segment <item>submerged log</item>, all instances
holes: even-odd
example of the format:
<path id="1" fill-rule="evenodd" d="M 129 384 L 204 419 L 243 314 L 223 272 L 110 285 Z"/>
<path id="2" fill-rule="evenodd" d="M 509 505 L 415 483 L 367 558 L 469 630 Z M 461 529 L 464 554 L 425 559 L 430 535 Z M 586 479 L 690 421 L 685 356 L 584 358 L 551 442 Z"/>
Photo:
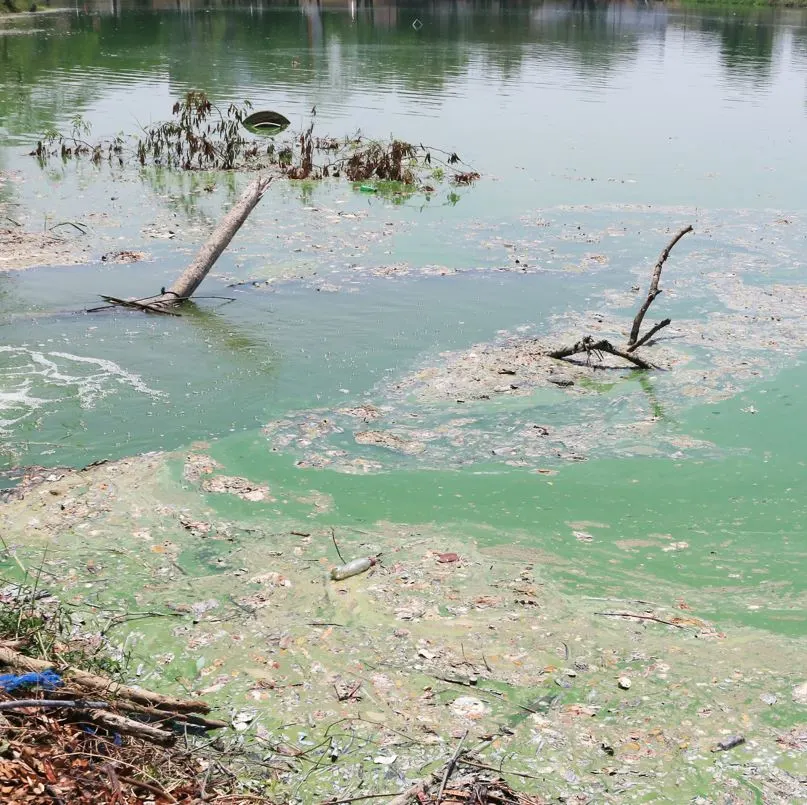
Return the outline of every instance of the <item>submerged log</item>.
<path id="1" fill-rule="evenodd" d="M 258 177 L 250 184 L 239 199 L 217 226 L 194 260 L 165 293 L 149 302 L 150 306 L 174 305 L 191 297 L 202 282 L 216 261 L 259 202 L 271 183 L 271 177 Z"/>

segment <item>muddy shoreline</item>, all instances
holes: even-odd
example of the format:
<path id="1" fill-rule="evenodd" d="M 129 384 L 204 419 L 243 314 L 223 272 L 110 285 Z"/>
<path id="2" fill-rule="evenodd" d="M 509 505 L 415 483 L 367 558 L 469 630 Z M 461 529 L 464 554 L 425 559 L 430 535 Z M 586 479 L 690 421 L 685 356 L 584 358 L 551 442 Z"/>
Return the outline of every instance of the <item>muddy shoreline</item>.
<path id="1" fill-rule="evenodd" d="M 24 567 L 40 561 L 50 589 L 74 607 L 179 612 L 179 618 L 155 619 L 115 632 L 130 645 L 142 684 L 170 692 L 180 685 L 213 701 L 247 742 L 289 765 L 276 773 L 276 790 L 298 803 L 334 796 L 400 791 L 430 768 L 441 768 L 466 729 L 476 762 L 502 769 L 523 790 L 577 802 L 629 802 L 666 791 L 691 798 L 710 779 L 745 803 L 745 782 L 766 793 L 766 802 L 795 802 L 807 766 L 807 742 L 797 725 L 804 707 L 796 697 L 805 642 L 699 619 L 697 594 L 683 606 L 673 593 L 656 588 L 653 602 L 581 599 L 562 593 L 554 581 L 557 559 L 536 547 L 487 547 L 451 529 L 378 522 L 358 531 L 337 526 L 338 543 L 345 557 L 382 554 L 381 566 L 344 582 L 329 581 L 327 571 L 337 562 L 330 527 L 319 521 L 329 510 L 327 499 L 310 494 L 298 501 L 302 518 L 271 514 L 284 492 L 274 484 L 236 478 L 200 444 L 188 453 L 147 455 L 78 470 L 54 471 L 0 506 L 5 547 Z M 742 734 L 746 743 L 723 753 L 715 748 L 733 734 Z M 299 752 L 326 766 L 314 776 Z M 582 535 L 597 525 L 574 524 Z M 776 656 L 776 668 L 758 659 Z"/>

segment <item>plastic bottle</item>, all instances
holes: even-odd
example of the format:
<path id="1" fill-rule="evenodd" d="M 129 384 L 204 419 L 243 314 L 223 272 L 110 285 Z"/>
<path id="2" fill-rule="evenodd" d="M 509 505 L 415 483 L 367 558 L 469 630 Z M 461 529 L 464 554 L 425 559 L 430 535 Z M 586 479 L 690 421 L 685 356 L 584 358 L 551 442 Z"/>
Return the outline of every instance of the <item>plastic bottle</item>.
<path id="1" fill-rule="evenodd" d="M 338 581 L 343 580 L 358 574 L 365 572 L 375 565 L 378 561 L 373 557 L 362 557 L 351 561 L 344 565 L 332 568 L 330 572 L 331 579 Z"/>

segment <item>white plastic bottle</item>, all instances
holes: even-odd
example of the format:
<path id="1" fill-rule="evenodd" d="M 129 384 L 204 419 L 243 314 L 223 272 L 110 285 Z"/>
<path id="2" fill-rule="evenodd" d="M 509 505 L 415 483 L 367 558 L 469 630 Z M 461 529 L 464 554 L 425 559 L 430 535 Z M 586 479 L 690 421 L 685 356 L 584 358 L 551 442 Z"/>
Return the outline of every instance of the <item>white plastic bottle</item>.
<path id="1" fill-rule="evenodd" d="M 344 565 L 337 567 L 333 567 L 330 572 L 331 579 L 338 581 L 343 580 L 367 571 L 378 562 L 374 557 L 362 557 L 351 561 Z"/>

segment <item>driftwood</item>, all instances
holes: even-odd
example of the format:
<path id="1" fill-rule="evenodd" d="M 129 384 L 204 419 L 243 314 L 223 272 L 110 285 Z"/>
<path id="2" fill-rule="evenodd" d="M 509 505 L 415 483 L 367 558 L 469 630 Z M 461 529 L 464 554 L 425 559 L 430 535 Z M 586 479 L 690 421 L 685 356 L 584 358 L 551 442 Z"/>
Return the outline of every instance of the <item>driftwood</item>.
<path id="1" fill-rule="evenodd" d="M 106 295 L 101 297 L 113 306 L 121 306 L 137 309 L 144 312 L 180 315 L 170 312 L 169 308 L 175 307 L 190 298 L 194 293 L 262 197 L 271 183 L 271 177 L 258 177 L 249 185 L 236 203 L 218 224 L 193 261 L 170 287 L 153 296 L 138 299 L 126 300 Z"/>
<path id="2" fill-rule="evenodd" d="M 223 729 L 230 726 L 229 722 L 221 720 L 208 718 L 198 715 L 187 713 L 178 713 L 168 710 L 145 706 L 119 699 L 115 701 L 116 709 L 142 716 L 151 721 L 169 724 L 180 728 L 195 727 L 205 730 Z"/>
<path id="3" fill-rule="evenodd" d="M 639 333 L 644 317 L 653 301 L 662 291 L 658 287 L 663 266 L 672 250 L 681 238 L 694 229 L 689 225 L 677 233 L 661 253 L 653 271 L 647 296 L 635 317 L 628 341 L 628 347 L 638 346 Z M 663 326 L 667 326 L 662 323 L 654 328 L 656 332 Z M 648 340 L 649 334 L 643 341 Z"/>
<path id="4" fill-rule="evenodd" d="M 175 734 L 169 731 L 161 729 L 145 723 L 134 720 L 118 714 L 98 709 L 87 711 L 91 720 L 116 732 L 133 736 L 159 745 L 166 746 L 172 745 L 176 740 Z"/>
<path id="5" fill-rule="evenodd" d="M 615 347 L 608 341 L 604 339 L 595 342 L 591 336 L 587 336 L 571 346 L 548 353 L 549 358 L 563 359 L 579 353 L 594 354 L 603 352 L 623 358 L 643 370 L 649 370 L 655 367 L 638 357 Z"/>
<path id="6" fill-rule="evenodd" d="M 662 269 L 673 248 L 681 238 L 694 229 L 689 225 L 677 233 L 661 253 L 653 271 L 647 296 L 634 319 L 625 350 L 618 349 L 606 339 L 595 341 L 592 336 L 585 336 L 573 345 L 546 353 L 551 358 L 564 359 L 576 354 L 585 353 L 588 362 L 592 354 L 601 358 L 600 353 L 606 353 L 620 357 L 642 370 L 650 370 L 655 368 L 652 364 L 636 356 L 634 352 L 649 341 L 657 333 L 672 322 L 667 318 L 657 323 L 640 338 L 639 334 L 645 316 L 656 297 L 662 293 L 659 285 Z"/>
<path id="7" fill-rule="evenodd" d="M 211 709 L 204 701 L 193 699 L 180 699 L 116 683 L 103 677 L 69 666 L 59 667 L 58 663 L 28 657 L 5 646 L 0 646 L 0 665 L 4 665 L 20 670 L 39 673 L 56 668 L 65 680 L 81 688 L 117 698 L 170 713 L 208 713 Z"/>

